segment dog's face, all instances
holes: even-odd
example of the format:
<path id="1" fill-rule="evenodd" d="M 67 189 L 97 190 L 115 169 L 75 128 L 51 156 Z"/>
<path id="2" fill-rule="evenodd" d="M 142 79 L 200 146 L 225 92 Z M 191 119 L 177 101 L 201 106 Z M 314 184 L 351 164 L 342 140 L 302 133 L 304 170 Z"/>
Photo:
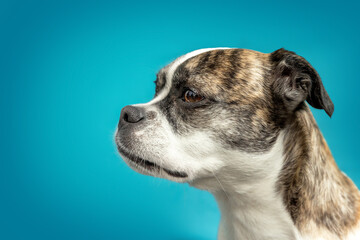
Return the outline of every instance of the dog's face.
<path id="1" fill-rule="evenodd" d="M 315 85 L 323 89 L 320 79 L 315 71 L 304 59 L 293 53 L 282 49 L 270 54 L 241 49 L 218 48 L 197 50 L 180 57 L 158 72 L 156 82 L 156 92 L 153 100 L 145 104 L 139 104 L 123 107 L 115 138 L 120 154 L 130 167 L 143 174 L 166 178 L 174 181 L 194 183 L 220 175 L 226 171 L 236 171 L 238 175 L 252 178 L 266 174 L 271 167 L 271 163 L 263 157 L 273 149 L 280 132 L 290 115 L 306 100 L 315 107 L 333 112 L 323 104 L 328 102 L 326 91 L 312 93 Z M 295 59 L 295 64 L 291 63 Z"/>

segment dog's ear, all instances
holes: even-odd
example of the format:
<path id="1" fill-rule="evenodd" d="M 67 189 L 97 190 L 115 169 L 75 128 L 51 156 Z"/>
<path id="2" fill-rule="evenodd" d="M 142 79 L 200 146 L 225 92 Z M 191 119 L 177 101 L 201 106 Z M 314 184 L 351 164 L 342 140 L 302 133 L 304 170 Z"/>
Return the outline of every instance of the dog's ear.
<path id="1" fill-rule="evenodd" d="M 314 68 L 302 57 L 292 52 L 282 48 L 269 54 L 274 67 L 274 92 L 280 96 L 284 102 L 287 109 L 293 112 L 305 99 L 312 107 L 319 109 L 324 109 L 327 114 L 331 117 L 334 110 L 334 106 L 321 81 L 320 77 Z"/>

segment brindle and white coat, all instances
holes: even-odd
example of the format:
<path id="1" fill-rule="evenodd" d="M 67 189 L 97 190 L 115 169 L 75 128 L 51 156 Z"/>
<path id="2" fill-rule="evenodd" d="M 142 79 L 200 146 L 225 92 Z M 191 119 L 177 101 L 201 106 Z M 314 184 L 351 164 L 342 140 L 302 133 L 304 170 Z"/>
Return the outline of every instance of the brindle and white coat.
<path id="1" fill-rule="evenodd" d="M 315 108 L 324 109 L 330 117 L 335 109 L 326 91 L 318 74 L 306 60 L 292 52 L 282 49 L 269 54 L 243 49 L 216 48 L 218 49 L 201 49 L 182 56 L 159 71 L 157 75 L 155 98 L 148 103 L 128 106 L 123 109 L 116 133 L 116 142 L 120 153 L 129 166 L 140 173 L 165 178 L 179 182 L 186 182 L 195 187 L 210 191 L 215 196 L 221 211 L 221 218 L 218 239 L 328 239 L 360 239 L 360 197 L 358 189 L 350 179 L 339 170 L 305 100 Z M 200 102 L 184 102 L 184 92 L 190 90 L 203 97 Z"/>

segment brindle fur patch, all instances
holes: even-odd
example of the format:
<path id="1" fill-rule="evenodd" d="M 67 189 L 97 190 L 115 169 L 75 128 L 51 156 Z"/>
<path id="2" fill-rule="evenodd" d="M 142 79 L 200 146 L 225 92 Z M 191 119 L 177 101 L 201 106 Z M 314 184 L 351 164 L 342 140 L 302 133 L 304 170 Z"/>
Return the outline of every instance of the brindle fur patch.
<path id="1" fill-rule="evenodd" d="M 298 229 L 306 231 L 309 222 L 314 222 L 318 228 L 324 228 L 329 232 L 341 238 L 345 236 L 350 230 L 358 224 L 359 218 L 360 199 L 358 190 L 351 180 L 339 170 L 325 141 L 309 109 L 306 105 L 302 105 L 301 107 L 289 121 L 285 129 L 285 150 L 284 154 L 285 158 L 284 164 L 279 179 L 278 189 L 283 196 L 284 202 L 292 218 Z"/>

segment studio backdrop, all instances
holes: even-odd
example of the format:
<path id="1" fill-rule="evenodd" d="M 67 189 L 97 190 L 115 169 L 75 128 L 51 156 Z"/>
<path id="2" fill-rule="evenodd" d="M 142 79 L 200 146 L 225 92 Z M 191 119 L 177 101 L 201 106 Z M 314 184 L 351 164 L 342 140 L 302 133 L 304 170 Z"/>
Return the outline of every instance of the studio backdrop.
<path id="1" fill-rule="evenodd" d="M 0 239 L 184 239 L 215 239 L 220 216 L 215 200 L 209 193 L 165 180 L 138 174 L 129 168 L 118 155 L 113 138 L 121 110 L 125 105 L 146 102 L 153 97 L 155 90 L 154 82 L 158 70 L 179 56 L 196 49 L 210 47 L 231 47 L 252 49 L 263 52 L 270 52 L 283 47 L 305 57 L 318 71 L 335 106 L 334 114 L 331 119 L 322 111 L 311 108 L 318 123 L 340 168 L 360 187 L 360 150 L 359 143 L 360 129 L 359 120 L 360 94 L 359 60 L 360 52 L 360 4 L 355 1 L 181 1 L 105 1 L 86 0 L 43 1 L 1 0 L 0 5 L 0 186 Z"/>

